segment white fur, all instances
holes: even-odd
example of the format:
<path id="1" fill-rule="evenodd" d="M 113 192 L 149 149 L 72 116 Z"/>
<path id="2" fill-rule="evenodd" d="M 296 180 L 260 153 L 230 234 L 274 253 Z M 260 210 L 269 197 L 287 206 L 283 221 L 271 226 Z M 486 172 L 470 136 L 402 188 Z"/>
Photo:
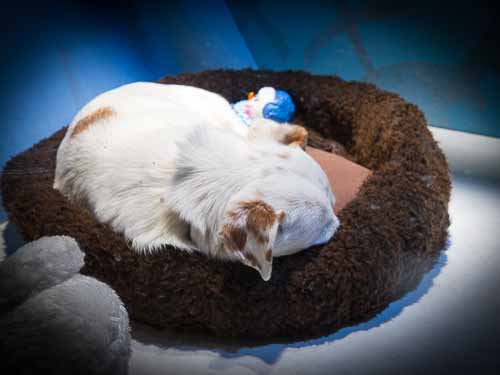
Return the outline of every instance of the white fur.
<path id="1" fill-rule="evenodd" d="M 287 215 L 280 231 L 277 225 L 270 229 L 274 256 L 286 255 L 328 240 L 339 224 L 332 209 L 335 200 L 325 174 L 314 160 L 299 147 L 288 147 L 276 141 L 272 129 L 282 132 L 287 125 L 268 124 L 268 129 L 248 127 L 238 118 L 227 101 L 219 95 L 195 87 L 139 82 L 123 86 L 100 95 L 87 104 L 74 118 L 58 150 L 54 187 L 71 199 L 82 199 L 101 222 L 109 223 L 115 231 L 123 233 L 137 251 L 152 250 L 169 244 L 183 250 L 198 250 L 215 256 L 222 245 L 219 232 L 226 219 L 225 214 L 239 202 L 251 199 L 262 199 L 277 211 L 284 211 Z M 102 107 L 110 107 L 115 114 L 99 121 L 74 137 L 70 136 L 78 121 Z"/>

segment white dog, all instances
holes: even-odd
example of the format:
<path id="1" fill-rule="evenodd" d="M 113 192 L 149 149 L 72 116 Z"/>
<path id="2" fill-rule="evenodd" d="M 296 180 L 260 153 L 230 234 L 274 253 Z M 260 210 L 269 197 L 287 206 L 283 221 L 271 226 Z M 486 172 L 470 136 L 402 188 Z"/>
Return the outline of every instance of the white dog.
<path id="1" fill-rule="evenodd" d="M 214 93 L 194 87 L 140 82 L 126 85 L 100 95 L 84 106 L 72 121 L 58 150 L 54 187 L 70 199 L 84 202 L 100 222 L 108 223 L 116 231 L 122 233 L 136 251 L 154 250 L 169 245 L 189 251 L 197 250 L 210 256 L 239 261 L 258 270 L 264 280 L 270 280 L 273 257 L 291 254 L 316 244 L 327 242 L 340 224 L 332 209 L 335 202 L 327 177 L 319 166 L 300 146 L 305 147 L 307 132 L 302 127 L 265 120 L 254 121 L 249 128 L 238 117 L 224 98 Z"/>

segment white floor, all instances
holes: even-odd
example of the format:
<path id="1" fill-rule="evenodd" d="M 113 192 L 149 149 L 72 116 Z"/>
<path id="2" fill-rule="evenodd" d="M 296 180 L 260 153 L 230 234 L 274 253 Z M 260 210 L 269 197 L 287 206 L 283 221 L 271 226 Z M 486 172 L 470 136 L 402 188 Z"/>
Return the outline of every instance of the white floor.
<path id="1" fill-rule="evenodd" d="M 207 337 L 200 338 L 184 337 L 137 326 L 133 327 L 132 355 L 129 366 L 130 374 L 340 374 L 452 373 L 495 373 L 495 367 L 500 366 L 496 345 L 500 337 L 500 239 L 496 231 L 500 229 L 500 180 L 498 175 L 500 158 L 498 140 L 439 129 L 432 129 L 448 157 L 453 171 L 453 190 L 450 205 L 451 224 L 450 231 L 450 244 L 433 270 L 427 274 L 417 290 L 390 305 L 383 313 L 366 323 L 345 329 L 320 339 L 290 344 L 271 344 L 251 348 L 242 343 L 219 342 Z M 22 242 L 12 225 L 7 225 L 5 214 L 0 211 L 0 230 L 4 231 L 7 253 L 17 248 Z"/>
<path id="2" fill-rule="evenodd" d="M 455 176 L 450 210 L 452 224 L 450 230 L 451 244 L 441 257 L 438 264 L 425 278 L 418 289 L 388 307 L 382 314 L 368 322 L 336 333 L 321 339 L 285 345 L 278 344 L 252 348 L 235 348 L 225 343 L 226 350 L 217 348 L 215 342 L 196 347 L 192 340 L 185 339 L 185 344 L 165 333 L 136 332 L 130 366 L 130 374 L 305 374 L 366 374 L 450 372 L 483 373 L 500 362 L 496 354 L 496 345 L 500 336 L 500 241 L 496 231 L 500 229 L 500 188 Z"/>

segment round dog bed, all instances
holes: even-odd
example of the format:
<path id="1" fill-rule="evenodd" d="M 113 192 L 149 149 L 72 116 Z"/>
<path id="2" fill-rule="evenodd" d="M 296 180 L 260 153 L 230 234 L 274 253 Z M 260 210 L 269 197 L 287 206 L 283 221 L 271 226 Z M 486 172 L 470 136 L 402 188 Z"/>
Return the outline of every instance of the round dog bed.
<path id="1" fill-rule="evenodd" d="M 209 333 L 222 336 L 310 338 L 367 320 L 383 310 L 388 304 L 416 287 L 425 272 L 431 269 L 445 243 L 449 224 L 448 207 L 450 192 L 450 177 L 446 160 L 430 133 L 423 115 L 417 107 L 370 84 L 344 81 L 337 77 L 311 75 L 303 72 L 237 71 L 218 70 L 163 78 L 160 82 L 193 85 L 219 93 L 232 102 L 239 100 L 249 91 L 265 86 L 273 86 L 289 91 L 296 104 L 296 120 L 327 140 L 336 140 L 346 149 L 352 160 L 374 172 L 362 185 L 357 195 L 339 214 L 341 226 L 329 243 L 289 256 L 274 259 L 272 279 L 264 283 L 256 272 L 239 264 L 212 260 L 197 254 L 191 255 L 170 248 L 147 256 L 137 254 L 128 248 L 123 237 L 97 221 L 85 207 L 69 203 L 52 187 L 56 151 L 66 129 L 62 129 L 7 162 L 2 179 L 2 191 L 6 209 L 27 240 L 33 240 L 45 235 L 69 235 L 76 239 L 86 254 L 83 273 L 96 277 L 113 287 L 125 303 L 131 318 L 154 326 Z"/>

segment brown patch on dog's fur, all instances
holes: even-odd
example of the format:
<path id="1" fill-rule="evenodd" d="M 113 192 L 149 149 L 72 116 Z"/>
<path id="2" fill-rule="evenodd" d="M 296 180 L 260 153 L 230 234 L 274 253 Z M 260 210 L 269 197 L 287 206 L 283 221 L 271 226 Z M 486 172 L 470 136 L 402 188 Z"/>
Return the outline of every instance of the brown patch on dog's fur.
<path id="1" fill-rule="evenodd" d="M 265 255 L 265 257 L 266 261 L 270 262 L 272 259 L 272 251 L 273 250 L 270 249 L 266 250 Z"/>
<path id="2" fill-rule="evenodd" d="M 298 146 L 304 149 L 305 149 L 306 145 L 307 145 L 308 133 L 306 129 L 300 126 L 294 126 L 292 130 L 287 133 L 286 134 L 283 140 L 283 143 L 290 146 Z"/>
<path id="3" fill-rule="evenodd" d="M 245 253 L 244 255 L 247 260 L 255 267 L 259 266 L 258 265 L 258 262 L 255 256 L 251 253 Z"/>
<path id="4" fill-rule="evenodd" d="M 289 153 L 285 152 L 281 152 L 277 154 L 278 157 L 284 159 L 289 159 L 290 155 Z"/>
<path id="5" fill-rule="evenodd" d="M 261 244 L 266 244 L 269 240 L 268 236 L 264 235 L 261 233 L 257 233 L 256 236 L 256 241 L 257 243 L 263 245 Z"/>
<path id="6" fill-rule="evenodd" d="M 224 242 L 225 248 L 230 251 L 242 251 L 246 243 L 247 237 L 247 233 L 241 228 L 237 226 L 229 224 L 223 226 L 222 234 Z"/>
<path id="7" fill-rule="evenodd" d="M 94 124 L 100 120 L 106 119 L 114 115 L 115 115 L 115 111 L 110 107 L 103 107 L 100 108 L 78 121 L 74 128 L 70 138 L 72 138 L 81 133 L 87 130 L 90 126 Z"/>
<path id="8" fill-rule="evenodd" d="M 263 201 L 259 200 L 252 201 L 242 202 L 239 207 L 247 213 L 247 230 L 257 236 L 261 231 L 269 227 L 273 224 L 277 217 L 277 216 L 273 208 L 268 204 Z"/>

